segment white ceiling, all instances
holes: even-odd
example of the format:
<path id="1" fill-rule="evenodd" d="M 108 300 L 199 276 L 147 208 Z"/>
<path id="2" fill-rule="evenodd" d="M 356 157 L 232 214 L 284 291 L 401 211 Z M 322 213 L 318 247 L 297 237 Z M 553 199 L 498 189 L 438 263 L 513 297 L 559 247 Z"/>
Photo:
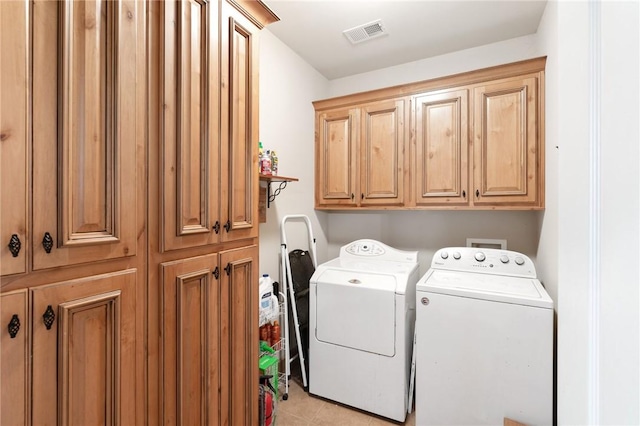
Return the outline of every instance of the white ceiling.
<path id="1" fill-rule="evenodd" d="M 546 5 L 546 0 L 508 0 L 496 1 L 474 0 L 469 1 L 441 0 L 263 0 L 280 18 L 279 22 L 269 25 L 268 29 L 329 80 L 392 66 L 535 33 Z M 352 45 L 341 32 L 381 18 L 388 35 Z"/>

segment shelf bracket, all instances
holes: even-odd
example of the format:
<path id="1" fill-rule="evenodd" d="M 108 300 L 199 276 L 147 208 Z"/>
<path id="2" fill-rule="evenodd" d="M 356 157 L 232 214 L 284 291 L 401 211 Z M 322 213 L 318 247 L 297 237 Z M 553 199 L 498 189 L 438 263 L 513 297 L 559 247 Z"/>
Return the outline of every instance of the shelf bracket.
<path id="1" fill-rule="evenodd" d="M 271 204 L 284 188 L 286 188 L 288 182 L 286 181 L 282 181 L 281 183 L 280 181 L 278 188 L 276 188 L 272 193 L 271 188 L 271 183 L 274 183 L 272 182 L 268 182 L 267 185 L 267 208 L 269 208 Z"/>

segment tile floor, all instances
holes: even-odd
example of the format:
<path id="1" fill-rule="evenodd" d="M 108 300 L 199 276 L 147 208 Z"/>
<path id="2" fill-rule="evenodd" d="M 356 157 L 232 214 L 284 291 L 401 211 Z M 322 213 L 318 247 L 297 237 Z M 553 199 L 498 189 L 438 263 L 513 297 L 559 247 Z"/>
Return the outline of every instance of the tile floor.
<path id="1" fill-rule="evenodd" d="M 327 400 L 310 395 L 304 391 L 301 385 L 293 377 L 289 384 L 289 396 L 287 401 L 280 401 L 276 413 L 275 426 L 294 426 L 305 425 L 309 426 L 328 425 L 334 426 L 341 425 L 398 425 L 402 424 L 380 417 Z M 404 425 L 415 426 L 415 411 L 408 416 Z"/>

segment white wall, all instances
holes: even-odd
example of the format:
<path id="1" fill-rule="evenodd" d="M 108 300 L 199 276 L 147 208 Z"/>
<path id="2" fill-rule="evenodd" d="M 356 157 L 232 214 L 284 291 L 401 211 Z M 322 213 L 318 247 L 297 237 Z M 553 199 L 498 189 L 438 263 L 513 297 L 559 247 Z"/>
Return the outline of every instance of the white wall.
<path id="1" fill-rule="evenodd" d="M 558 424 L 640 424 L 639 359 L 638 341 L 640 333 L 639 320 L 639 204 L 640 186 L 638 168 L 640 135 L 638 126 L 639 108 L 638 58 L 640 21 L 638 2 L 559 2 L 555 15 L 557 38 L 557 118 L 557 130 L 559 150 L 558 339 Z M 590 38 L 601 34 L 591 45 Z"/>
<path id="2" fill-rule="evenodd" d="M 260 225 L 260 273 L 268 273 L 277 281 L 279 280 L 280 222 L 284 215 L 299 214 L 307 215 L 312 223 L 312 232 L 316 238 L 319 258 L 326 261 L 326 214 L 314 212 L 314 111 L 311 102 L 327 96 L 328 90 L 328 81 L 266 29 L 261 32 L 260 47 L 260 138 L 265 149 L 275 149 L 279 159 L 279 175 L 295 177 L 300 181 L 289 183 L 280 193 L 267 211 L 267 222 Z M 304 222 L 292 221 L 287 226 L 287 241 L 290 248 L 308 249 L 306 227 L 300 225 Z M 272 190 L 278 189 L 278 184 L 273 183 Z"/>

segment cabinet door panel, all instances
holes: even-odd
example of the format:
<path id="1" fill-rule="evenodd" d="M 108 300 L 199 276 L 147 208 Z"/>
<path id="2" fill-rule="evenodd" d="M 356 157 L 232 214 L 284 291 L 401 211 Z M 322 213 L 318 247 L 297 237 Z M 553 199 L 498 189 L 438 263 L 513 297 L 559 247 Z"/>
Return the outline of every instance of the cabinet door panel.
<path id="1" fill-rule="evenodd" d="M 33 209 L 34 213 L 33 260 L 35 269 L 134 255 L 136 251 L 136 174 L 137 154 L 136 149 L 137 97 L 137 49 L 139 1 L 97 1 L 78 2 L 67 0 L 62 2 L 37 2 L 34 11 L 34 93 L 39 94 L 33 98 L 34 121 L 33 138 Z M 48 253 L 42 241 L 47 234 L 53 246 Z"/>
<path id="2" fill-rule="evenodd" d="M 106 425 L 131 424 L 135 423 L 135 298 L 136 270 L 128 270 L 120 272 L 95 276 L 44 286 L 32 290 L 33 305 L 33 403 L 33 424 L 102 424 Z M 53 320 L 48 329 L 45 317 Z"/>
<path id="3" fill-rule="evenodd" d="M 467 90 L 457 90 L 448 92 L 429 94 L 417 97 L 415 101 L 415 132 L 416 138 L 415 173 L 416 205 L 445 204 L 468 204 L 467 192 L 468 121 L 468 101 Z"/>
<path id="4" fill-rule="evenodd" d="M 344 109 L 318 113 L 316 120 L 317 131 L 316 162 L 316 205 L 356 205 L 355 195 L 357 191 L 356 182 L 358 174 L 357 163 L 357 132 L 358 120 L 356 110 Z"/>
<path id="5" fill-rule="evenodd" d="M 361 178 L 360 205 L 392 205 L 403 204 L 403 163 L 405 144 L 404 117 L 404 100 L 394 100 L 375 103 L 361 107 L 361 130 L 360 134 L 361 166 Z"/>
<path id="6" fill-rule="evenodd" d="M 225 2 L 222 2 L 222 32 L 227 38 L 223 38 L 222 49 L 222 80 L 221 163 L 221 188 L 222 224 L 224 228 L 222 232 L 222 241 L 228 241 L 257 236 L 259 223 L 258 214 L 258 170 L 257 166 L 258 122 L 258 30 L 249 20 Z"/>
<path id="7" fill-rule="evenodd" d="M 29 378 L 29 366 L 30 352 L 28 298 L 27 289 L 0 295 L 0 325 L 2 325 L 0 343 L 1 356 L 0 363 L 0 380 L 2 384 L 2 390 L 0 398 L 0 425 L 27 425 L 30 411 Z"/>
<path id="8" fill-rule="evenodd" d="M 192 0 L 163 3 L 164 37 L 162 42 L 163 60 L 162 84 L 164 112 L 163 123 L 161 194 L 164 213 L 162 217 L 162 235 L 163 249 L 167 250 L 215 243 L 218 239 L 214 226 L 219 214 L 217 178 L 219 169 L 218 164 L 218 82 L 217 3 Z"/>
<path id="9" fill-rule="evenodd" d="M 219 362 L 221 349 L 218 345 L 219 339 L 220 307 L 220 287 L 214 273 L 219 274 L 217 254 L 203 256 L 162 264 L 162 306 L 163 364 L 161 373 L 163 377 L 163 424 L 219 424 Z"/>
<path id="10" fill-rule="evenodd" d="M 221 295 L 222 299 L 221 326 L 221 349 L 223 347 L 221 363 L 221 386 L 223 390 L 221 397 L 221 424 L 240 425 L 248 425 L 257 423 L 258 377 L 257 351 L 258 305 L 258 254 L 257 245 L 246 248 L 221 252 L 220 261 L 221 268 L 225 271 L 221 275 Z"/>
<path id="11" fill-rule="evenodd" d="M 1 1 L 0 6 L 0 48 L 3 58 L 0 68 L 0 83 L 1 87 L 0 106 L 0 158 L 2 162 L 0 169 L 0 203 L 2 210 L 0 217 L 0 275 L 6 275 L 26 272 L 27 234 L 27 215 L 29 163 L 28 158 L 29 134 L 29 101 L 30 91 L 29 68 L 29 38 L 30 1 Z M 14 247 L 19 249 L 14 256 L 9 249 L 9 244 L 13 237 Z"/>
<path id="12" fill-rule="evenodd" d="M 479 87 L 474 90 L 474 102 L 475 106 L 474 121 L 475 138 L 474 143 L 474 204 L 488 204 L 502 202 L 535 204 L 537 200 L 537 186 L 538 172 L 537 151 L 539 147 L 537 143 L 537 81 L 535 77 L 514 80 L 509 80 Z"/>

